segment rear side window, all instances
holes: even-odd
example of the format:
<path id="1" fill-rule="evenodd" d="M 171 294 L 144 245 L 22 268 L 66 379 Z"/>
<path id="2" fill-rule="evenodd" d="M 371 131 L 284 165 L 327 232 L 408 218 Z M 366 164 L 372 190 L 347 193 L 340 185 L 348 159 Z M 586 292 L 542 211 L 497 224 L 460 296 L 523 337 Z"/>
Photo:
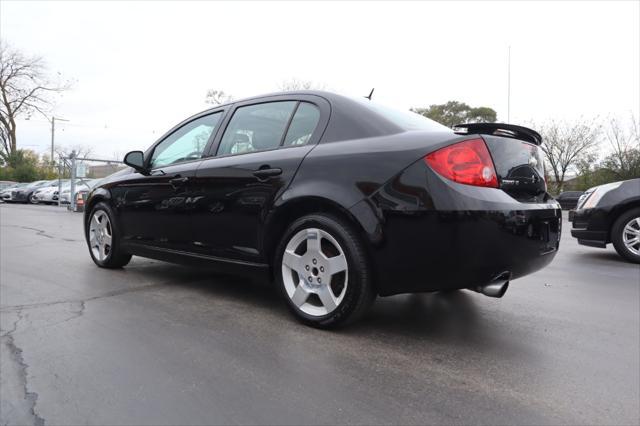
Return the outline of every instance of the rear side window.
<path id="1" fill-rule="evenodd" d="M 400 127 L 406 130 L 421 130 L 442 132 L 443 131 L 452 132 L 452 129 L 421 115 L 408 110 L 399 110 L 379 104 L 377 102 L 363 99 L 355 98 L 356 101 Z"/>
<path id="2" fill-rule="evenodd" d="M 298 107 L 292 120 L 286 135 L 283 145 L 288 146 L 304 145 L 308 142 L 319 121 L 320 115 L 319 109 L 315 106 L 309 103 L 301 102 Z"/>
<path id="3" fill-rule="evenodd" d="M 236 110 L 226 129 L 217 152 L 217 156 L 267 150 L 277 148 L 282 140 L 283 135 L 296 105 L 297 101 L 283 101 L 266 103 L 241 107 Z"/>

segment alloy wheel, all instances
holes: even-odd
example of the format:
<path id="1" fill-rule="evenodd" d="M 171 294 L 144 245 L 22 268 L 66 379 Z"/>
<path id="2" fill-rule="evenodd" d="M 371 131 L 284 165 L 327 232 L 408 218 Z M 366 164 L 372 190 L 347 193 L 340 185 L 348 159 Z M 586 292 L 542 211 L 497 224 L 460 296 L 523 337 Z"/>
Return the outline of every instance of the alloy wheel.
<path id="1" fill-rule="evenodd" d="M 324 230 L 317 228 L 308 228 L 300 231 L 291 238 L 286 246 L 282 261 L 282 274 L 285 290 L 292 303 L 301 311 L 310 316 L 318 317 L 326 315 L 334 311 L 344 299 L 348 283 L 348 263 L 343 249 L 334 237 Z"/>
<path id="2" fill-rule="evenodd" d="M 111 252 L 112 248 L 113 234 L 111 223 L 109 218 L 106 212 L 102 210 L 96 210 L 90 219 L 89 236 L 89 244 L 92 252 L 95 258 L 101 261 L 105 260 Z"/>
<path id="3" fill-rule="evenodd" d="M 630 252 L 636 255 L 640 255 L 640 217 L 636 217 L 638 218 L 633 218 L 624 226 L 623 231 L 622 239 L 625 246 Z"/>

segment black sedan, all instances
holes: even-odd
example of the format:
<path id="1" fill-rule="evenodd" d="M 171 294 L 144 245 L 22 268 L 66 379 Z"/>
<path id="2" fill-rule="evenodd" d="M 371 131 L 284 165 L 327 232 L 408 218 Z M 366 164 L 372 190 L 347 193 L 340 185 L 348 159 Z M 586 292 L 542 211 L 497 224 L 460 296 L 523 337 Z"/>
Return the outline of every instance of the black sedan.
<path id="1" fill-rule="evenodd" d="M 576 209 L 579 198 L 583 195 L 583 191 L 564 191 L 554 198 L 559 202 L 560 206 L 565 210 Z"/>
<path id="2" fill-rule="evenodd" d="M 32 182 L 25 186 L 20 188 L 17 188 L 11 192 L 10 200 L 16 202 L 37 204 L 39 202 L 34 197 L 36 190 L 54 184 L 57 180 L 43 180 L 39 181 Z"/>
<path id="3" fill-rule="evenodd" d="M 598 186 L 587 190 L 578 203 L 577 210 L 569 212 L 569 220 L 573 222 L 572 236 L 578 239 L 578 243 L 583 245 L 601 248 L 605 248 L 607 244 L 612 243 L 620 256 L 634 263 L 640 263 L 640 179 L 633 179 Z"/>
<path id="4" fill-rule="evenodd" d="M 199 113 L 174 127 L 144 152 L 128 152 L 124 161 L 131 167 L 103 180 L 86 198 L 85 231 L 91 257 L 98 266 L 109 268 L 123 267 L 135 255 L 176 262 L 215 266 L 221 271 L 258 274 L 273 278 L 292 312 L 305 323 L 320 327 L 336 326 L 363 314 L 375 297 L 411 292 L 470 289 L 498 298 L 506 292 L 510 280 L 541 269 L 553 259 L 559 247 L 561 210 L 559 204 L 548 195 L 543 177 L 539 134 L 527 128 L 503 124 L 473 124 L 461 126 L 455 131 L 411 112 L 389 109 L 366 99 L 354 99 L 330 93 L 304 91 L 263 96 L 230 103 Z"/>

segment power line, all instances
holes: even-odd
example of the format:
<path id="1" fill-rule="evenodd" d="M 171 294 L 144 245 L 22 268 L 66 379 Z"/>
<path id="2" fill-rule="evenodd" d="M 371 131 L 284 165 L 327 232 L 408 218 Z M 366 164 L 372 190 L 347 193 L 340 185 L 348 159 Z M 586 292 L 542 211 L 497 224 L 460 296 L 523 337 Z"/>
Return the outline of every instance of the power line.
<path id="1" fill-rule="evenodd" d="M 77 123 L 65 122 L 64 124 L 60 124 L 60 128 L 63 129 L 67 127 L 86 128 L 91 129 L 114 130 L 126 131 L 137 130 L 139 131 L 142 128 L 138 127 L 128 127 L 112 126 L 106 123 L 102 125 L 97 124 Z M 28 121 L 29 123 L 46 124 L 49 128 L 50 122 L 45 120 L 29 119 L 21 119 L 18 121 Z M 156 133 L 156 130 L 152 129 L 147 132 Z"/>

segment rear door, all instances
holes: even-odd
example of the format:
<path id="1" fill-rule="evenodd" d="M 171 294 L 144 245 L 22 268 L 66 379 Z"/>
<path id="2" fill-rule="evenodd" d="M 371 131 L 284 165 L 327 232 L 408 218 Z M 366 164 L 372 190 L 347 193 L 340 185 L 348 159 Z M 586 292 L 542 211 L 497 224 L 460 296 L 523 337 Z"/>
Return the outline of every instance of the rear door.
<path id="1" fill-rule="evenodd" d="M 261 245 L 264 221 L 274 202 L 290 183 L 303 159 L 318 141 L 328 121 L 330 105 L 323 99 L 315 96 L 293 97 L 280 96 L 237 104 L 229 114 L 224 125 L 224 132 L 219 135 L 212 151 L 212 157 L 204 160 L 196 174 L 194 185 L 195 208 L 193 215 L 193 223 L 196 230 L 194 248 L 199 253 L 228 259 L 263 262 Z"/>

